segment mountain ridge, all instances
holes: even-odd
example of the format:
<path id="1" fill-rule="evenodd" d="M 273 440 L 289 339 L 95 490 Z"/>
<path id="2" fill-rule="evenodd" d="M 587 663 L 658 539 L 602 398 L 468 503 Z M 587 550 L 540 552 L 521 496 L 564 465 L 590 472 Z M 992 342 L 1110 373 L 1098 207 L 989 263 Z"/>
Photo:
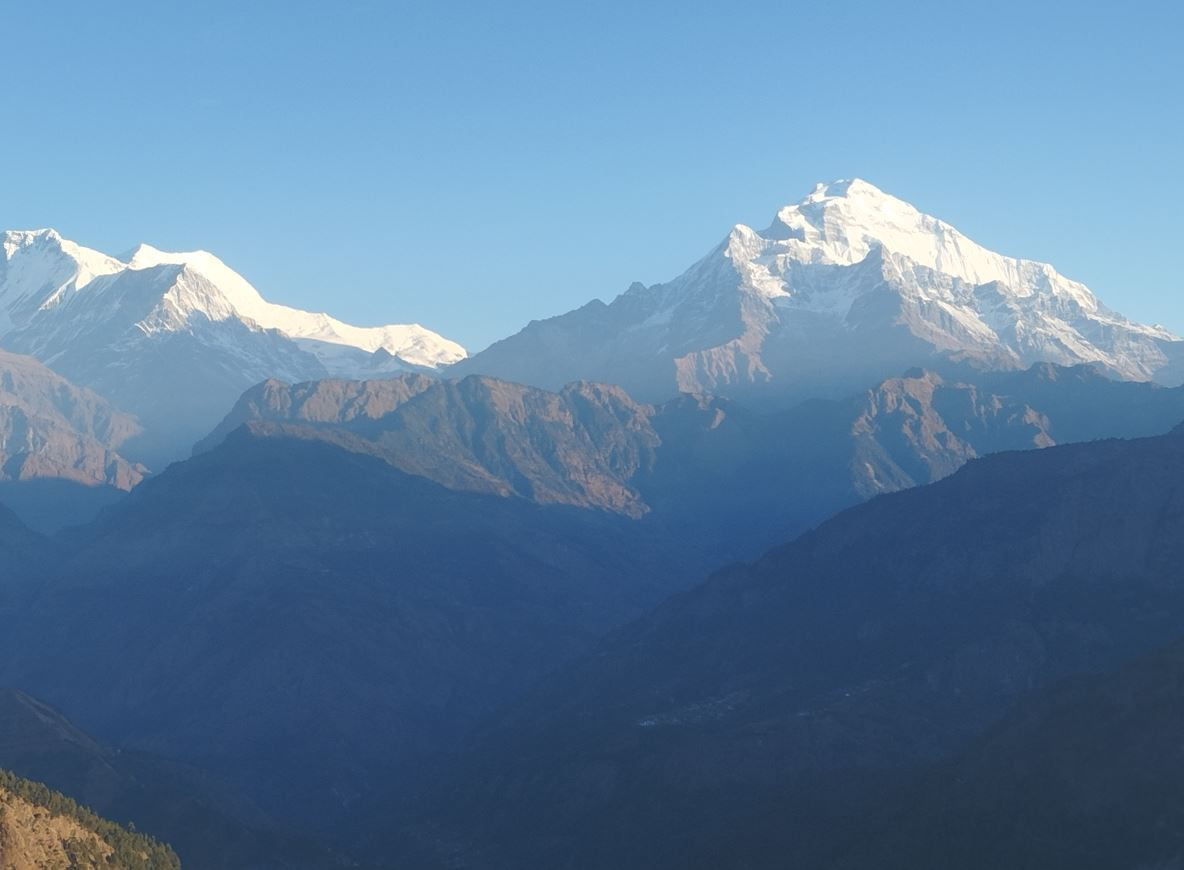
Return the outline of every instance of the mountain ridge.
<path id="1" fill-rule="evenodd" d="M 620 387 L 577 381 L 553 392 L 478 375 L 458 379 L 411 374 L 371 381 L 326 380 L 294 384 L 272 379 L 247 390 L 220 425 L 194 447 L 195 454 L 210 449 L 241 425 L 268 422 L 275 428 L 299 427 L 303 437 L 320 437 L 453 489 L 610 511 L 650 524 L 656 534 L 684 534 L 725 560 L 754 557 L 775 541 L 788 539 L 836 511 L 875 495 L 941 479 L 974 457 L 1003 450 L 1036 448 L 1094 437 L 1161 435 L 1184 419 L 1184 390 L 1108 379 L 1087 366 L 1067 368 L 1042 363 L 1024 371 L 997 373 L 964 372 L 960 379 L 917 369 L 837 401 L 815 401 L 784 411 L 762 414 L 724 397 L 686 395 L 657 405 L 638 402 Z"/>
<path id="2" fill-rule="evenodd" d="M 143 432 L 138 420 L 92 391 L 72 383 L 32 357 L 0 351 L 0 500 L 17 512 L 25 523 L 44 533 L 88 520 L 100 507 L 113 502 L 142 481 L 150 472 L 143 464 L 124 456 L 125 447 Z"/>
<path id="3" fill-rule="evenodd" d="M 63 239 L 55 230 L 5 232 L 0 238 L 0 347 L 36 357 L 75 383 L 90 388 L 138 417 L 146 432 L 127 444 L 133 457 L 157 468 L 176 458 L 226 411 L 245 387 L 272 376 L 301 380 L 337 374 L 361 375 L 434 368 L 464 356 L 462 347 L 414 323 L 360 329 L 328 316 L 268 303 L 247 281 L 208 252 L 168 253 L 144 245 L 131 251 L 128 263 Z"/>
<path id="4" fill-rule="evenodd" d="M 1143 439 L 1102 441 L 1004 453 L 975 460 L 938 483 L 874 498 L 749 564 L 728 567 L 605 639 L 577 663 L 554 674 L 492 724 L 412 835 L 411 855 L 423 866 L 441 866 L 440 854 L 470 856 L 449 866 L 510 867 L 536 864 L 584 867 L 783 866 L 788 850 L 802 867 L 827 867 L 865 817 L 891 804 L 915 774 L 965 748 L 1021 699 L 1067 676 L 1111 668 L 1178 638 L 1184 595 L 1178 572 L 1184 517 L 1184 438 L 1179 432 Z"/>
<path id="5" fill-rule="evenodd" d="M 9 327 L 22 325 L 10 315 L 15 308 L 25 321 L 35 316 L 33 310 L 56 306 L 81 293 L 91 282 L 125 271 L 147 271 L 170 265 L 201 276 L 218 289 L 209 299 L 193 299 L 190 309 L 174 308 L 172 313 L 181 316 L 198 311 L 212 318 L 235 312 L 265 329 L 276 328 L 294 338 L 322 339 L 372 353 L 380 348 L 414 366 L 431 367 L 455 361 L 465 353 L 462 347 L 416 324 L 390 324 L 373 327 L 356 327 L 326 315 L 267 302 L 251 284 L 209 251 L 168 252 L 143 243 L 116 258 L 63 238 L 56 230 L 46 228 L 35 230 L 9 230 L 0 235 L 6 262 L 0 276 L 5 286 L 0 287 L 0 305 L 10 317 Z M 428 347 L 397 341 L 397 336 L 404 331 L 435 343 Z M 18 260 L 37 250 L 43 262 L 24 264 Z M 317 335 L 317 328 L 342 330 L 336 334 Z"/>
<path id="6" fill-rule="evenodd" d="M 108 485 L 128 491 L 143 479 L 148 469 L 121 457 L 117 451 L 126 442 L 140 433 L 140 427 L 135 418 L 113 407 L 92 391 L 76 387 L 33 358 L 0 351 L 0 479 L 20 480 L 48 476 L 64 478 L 86 485 Z"/>
<path id="7" fill-rule="evenodd" d="M 303 825 L 350 825 L 394 783 L 409 791 L 470 742 L 482 721 L 614 629 L 724 562 L 749 558 L 811 526 L 853 565 L 921 534 L 909 529 L 858 539 L 852 514 L 894 522 L 915 495 L 894 492 L 818 527 L 825 514 L 878 492 L 941 477 L 959 493 L 917 523 L 951 559 L 971 549 L 955 511 L 1005 505 L 1024 535 L 1039 534 L 1038 513 L 1052 497 L 1034 476 L 1044 450 L 993 454 L 988 469 L 1021 465 L 1032 473 L 1007 475 L 1012 488 L 994 498 L 965 495 L 997 483 L 975 455 L 1071 438 L 1168 430 L 1184 419 L 1184 390 L 1108 379 L 1086 365 L 1068 369 L 1042 364 L 1022 372 L 980 373 L 978 381 L 948 381 L 933 372 L 913 371 L 852 397 L 762 416 L 727 398 L 685 395 L 658 407 L 635 402 L 621 388 L 580 382 L 560 394 L 477 376 L 456 381 L 417 374 L 371 381 L 265 382 L 247 391 L 227 422 L 193 457 L 148 480 L 97 520 L 51 541 L 58 563 L 42 574 L 20 620 L 0 640 L 0 678 L 44 696 L 102 738 L 197 765 L 233 781 L 269 809 Z M 848 614 L 851 597 L 820 582 L 818 620 L 764 588 L 734 590 L 754 569 L 741 566 L 709 580 L 706 601 L 682 622 L 696 639 L 674 663 L 707 680 L 739 650 L 744 665 L 788 666 L 779 646 L 823 633 L 829 605 Z M 714 723 L 765 698 L 730 680 L 716 690 L 668 682 L 628 720 L 658 743 L 688 723 Z M 738 599 L 743 629 L 705 631 L 714 612 L 727 612 Z M 1028 654 L 1024 636 L 987 639 L 991 662 L 999 650 Z M 868 618 L 854 629 L 845 621 L 833 642 L 864 630 L 871 645 L 887 631 Z M 596 703 L 581 715 L 576 737 L 618 706 Z M 886 571 L 905 572 L 913 552 L 867 570 L 869 584 Z M 608 681 L 623 690 L 648 671 L 625 666 Z M 600 795 L 596 771 L 564 794 Z M 962 678 L 964 665 L 942 660 L 942 681 Z M 830 678 L 803 666 L 797 677 L 816 688 Z M 702 598 L 697 592 L 675 595 L 658 613 Z M 1105 452 L 1120 441 L 1058 449 Z M 696 646 L 716 639 L 724 660 Z M 873 736 L 891 746 L 898 732 L 890 728 Z M 924 634 L 914 618 L 906 637 Z M 581 705 L 568 697 L 557 713 Z"/>
<path id="8" fill-rule="evenodd" d="M 40 578 L 38 593 L 23 611 L 25 628 L 2 637 L 4 679 L 59 707 L 98 738 L 196 765 L 236 784 L 269 812 L 325 830 L 382 786 L 418 777 L 432 757 L 453 751 L 474 719 L 610 628 L 650 606 L 680 581 L 684 555 L 617 514 L 448 489 L 365 454 L 293 431 L 263 432 L 240 426 L 218 448 L 168 467 L 90 524 L 55 539 L 62 562 Z M 96 684 L 92 664 L 108 675 Z"/>
<path id="9" fill-rule="evenodd" d="M 1047 264 L 998 255 L 977 245 L 948 224 L 859 179 L 819 186 L 799 203 L 782 208 L 765 231 L 737 224 L 710 253 L 671 281 L 647 287 L 636 283 L 610 303 L 593 302 L 573 311 L 532 324 L 451 367 L 456 374 L 482 373 L 550 388 L 577 379 L 616 382 L 644 401 L 662 401 L 677 392 L 704 392 L 787 403 L 812 397 L 841 395 L 917 365 L 930 368 L 969 361 L 980 368 L 1025 368 L 1038 362 L 1099 364 L 1119 377 L 1176 384 L 1184 378 L 1184 342 L 1164 328 L 1134 323 L 1102 305 L 1085 286 L 1062 276 Z"/>

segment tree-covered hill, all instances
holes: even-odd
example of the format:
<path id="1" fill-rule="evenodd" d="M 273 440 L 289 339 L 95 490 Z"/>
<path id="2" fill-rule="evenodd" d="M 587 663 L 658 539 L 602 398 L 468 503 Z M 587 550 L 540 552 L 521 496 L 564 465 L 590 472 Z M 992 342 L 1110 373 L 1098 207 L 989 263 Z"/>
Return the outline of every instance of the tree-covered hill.
<path id="1" fill-rule="evenodd" d="M 24 779 L 6 770 L 0 770 L 0 854 L 4 867 L 16 870 L 57 866 L 90 870 L 177 870 L 181 866 L 178 857 L 168 845 L 100 817 L 74 800 L 39 783 Z"/>

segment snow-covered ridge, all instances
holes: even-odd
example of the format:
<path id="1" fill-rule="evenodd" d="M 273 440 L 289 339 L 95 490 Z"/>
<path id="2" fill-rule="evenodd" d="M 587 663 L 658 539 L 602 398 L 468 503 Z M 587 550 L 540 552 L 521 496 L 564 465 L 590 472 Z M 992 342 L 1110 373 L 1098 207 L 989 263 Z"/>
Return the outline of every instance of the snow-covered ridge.
<path id="1" fill-rule="evenodd" d="M 968 365 L 1001 369 L 1022 368 L 1037 362 L 1097 365 L 1115 377 L 1178 384 L 1184 379 L 1184 341 L 1163 327 L 1134 322 L 1102 304 L 1085 285 L 1061 275 L 1051 265 L 991 252 L 948 224 L 858 178 L 818 185 L 800 201 L 780 208 L 766 229 L 737 224 L 719 244 L 675 279 L 650 286 L 635 284 L 609 304 L 592 305 L 536 323 L 458 365 L 456 372 L 479 372 L 551 388 L 573 379 L 611 381 L 648 401 L 661 401 L 677 390 L 783 402 L 843 394 L 916 366 Z"/>
<path id="2" fill-rule="evenodd" d="M 771 224 L 764 231 L 737 224 L 722 245 L 722 253 L 740 280 L 740 289 L 759 294 L 781 307 L 845 318 L 868 287 L 827 266 L 850 270 L 879 256 L 886 279 L 916 303 L 934 306 L 972 335 L 1009 345 L 1021 358 L 1029 358 L 1030 344 L 1057 345 L 1064 353 L 1052 361 L 1070 362 L 1074 356 L 1106 365 L 1127 377 L 1150 377 L 1154 364 L 1126 358 L 1126 347 L 1104 351 L 1085 338 L 1104 328 L 1163 341 L 1179 341 L 1179 337 L 1160 326 L 1135 323 L 1103 305 L 1084 284 L 1065 277 L 1047 263 L 1005 256 L 980 246 L 947 222 L 929 215 L 859 178 L 819 184 L 800 202 L 780 208 Z M 670 285 L 698 282 L 705 265 L 719 262 L 715 251 Z"/>
<path id="3" fill-rule="evenodd" d="M 322 313 L 304 311 L 269 302 L 244 278 L 208 251 L 169 253 L 143 244 L 118 258 L 77 245 L 49 229 L 0 233 L 0 348 L 32 356 L 72 382 L 87 387 L 138 418 L 143 434 L 123 454 L 156 469 L 188 453 L 193 443 L 209 431 L 248 387 L 272 377 L 296 383 L 329 377 L 378 378 L 412 370 L 431 371 L 466 357 L 462 347 L 415 323 L 358 328 Z"/>
<path id="4" fill-rule="evenodd" d="M 388 368 L 402 364 L 434 368 L 465 358 L 465 348 L 417 324 L 395 324 L 359 328 L 322 313 L 309 312 L 269 302 L 244 278 L 208 251 L 166 252 L 144 244 L 117 258 L 71 243 L 52 230 L 8 231 L 3 234 L 0 264 L 0 336 L 29 325 L 42 313 L 84 293 L 93 296 L 94 306 L 82 305 L 72 313 L 80 317 L 96 317 L 95 308 L 109 309 L 116 302 L 100 299 L 112 294 L 135 295 L 142 291 L 143 281 L 117 281 L 131 273 L 172 271 L 171 284 L 138 325 L 144 332 L 183 329 L 196 315 L 215 322 L 234 318 L 256 328 L 277 330 L 317 357 L 332 371 L 347 374 L 359 365 L 359 355 L 384 351 L 391 359 Z"/>
<path id="5" fill-rule="evenodd" d="M 772 296 L 794 294 L 784 277 L 790 263 L 851 266 L 863 261 L 875 248 L 881 248 L 890 255 L 974 286 L 998 282 L 1006 287 L 1010 295 L 1021 298 L 1046 293 L 1073 301 L 1085 311 L 1096 312 L 1104 308 L 1086 286 L 1059 274 L 1050 264 L 1005 256 L 980 246 L 948 223 L 919 211 L 912 205 L 859 178 L 819 184 L 800 202 L 780 208 L 770 226 L 761 231 L 737 224 L 728 239 L 728 257 L 753 271 L 753 286 Z M 1163 329 L 1156 332 L 1164 337 L 1173 337 Z"/>

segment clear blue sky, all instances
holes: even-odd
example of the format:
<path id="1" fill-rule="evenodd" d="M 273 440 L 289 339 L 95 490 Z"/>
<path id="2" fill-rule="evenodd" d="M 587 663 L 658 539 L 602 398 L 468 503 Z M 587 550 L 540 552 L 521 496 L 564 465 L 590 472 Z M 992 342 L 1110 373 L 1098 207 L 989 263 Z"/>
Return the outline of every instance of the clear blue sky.
<path id="1" fill-rule="evenodd" d="M 816 181 L 858 175 L 957 225 L 971 237 L 1004 253 L 1048 260 L 1129 315 L 1184 331 L 1181 228 L 1184 203 L 1184 16 L 1170 3 L 581 3 L 213 2 L 1 3 L 0 157 L 6 170 L 0 197 L 0 227 L 53 226 L 81 243 L 118 253 L 142 239 L 165 249 L 211 249 L 276 301 L 325 310 L 358 323 L 417 320 L 476 349 L 534 319 L 678 274 L 739 222 L 765 226 L 778 206 L 802 197 Z"/>

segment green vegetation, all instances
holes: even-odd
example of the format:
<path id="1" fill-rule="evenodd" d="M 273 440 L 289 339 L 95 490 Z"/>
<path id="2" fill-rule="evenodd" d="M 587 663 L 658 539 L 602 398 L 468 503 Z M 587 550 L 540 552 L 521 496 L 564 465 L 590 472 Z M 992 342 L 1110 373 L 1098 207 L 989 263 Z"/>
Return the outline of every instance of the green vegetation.
<path id="1" fill-rule="evenodd" d="M 71 866 L 96 866 L 104 864 L 129 870 L 180 870 L 180 860 L 169 846 L 152 838 L 100 817 L 74 800 L 39 783 L 24 779 L 6 770 L 0 770 L 0 792 L 5 791 L 56 816 L 69 818 L 96 834 L 112 848 L 113 852 L 108 860 L 97 854 L 95 844 L 74 840 L 66 846 L 71 854 Z"/>

